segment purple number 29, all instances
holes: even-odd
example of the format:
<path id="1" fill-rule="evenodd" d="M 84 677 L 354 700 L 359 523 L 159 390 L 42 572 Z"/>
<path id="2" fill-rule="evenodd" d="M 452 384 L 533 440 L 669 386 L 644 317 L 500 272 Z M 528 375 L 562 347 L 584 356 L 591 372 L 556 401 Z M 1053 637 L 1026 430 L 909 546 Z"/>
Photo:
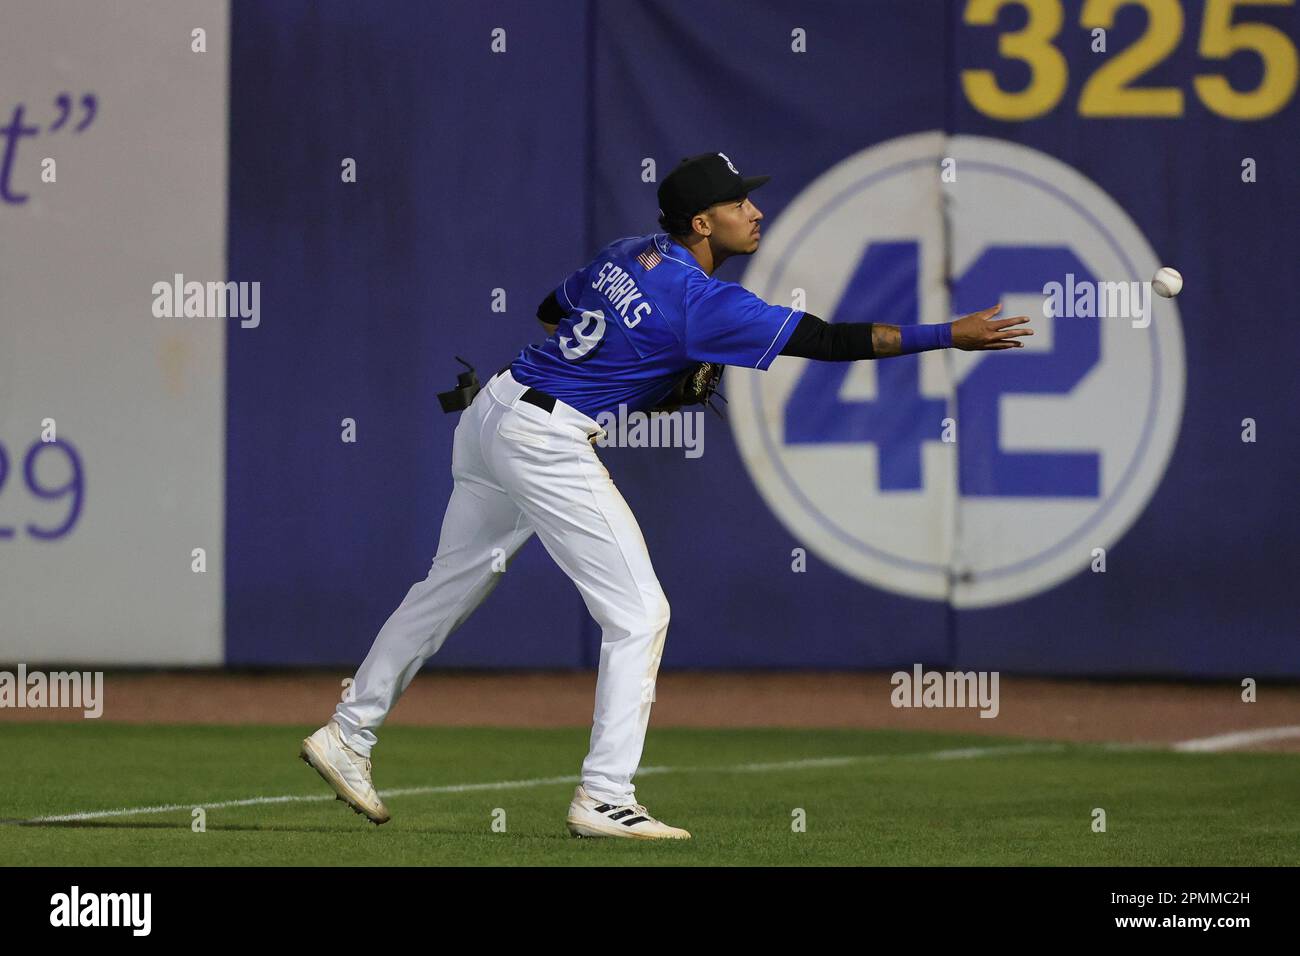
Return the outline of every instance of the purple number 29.
<path id="1" fill-rule="evenodd" d="M 26 525 L 26 530 L 31 537 L 46 540 L 56 539 L 68 533 L 76 522 L 82 508 L 84 493 L 83 472 L 80 458 L 74 447 L 64 440 L 52 442 L 35 442 L 27 452 L 23 465 L 25 483 L 32 494 L 39 498 L 50 500 L 71 497 L 64 522 L 56 527 L 44 528 L 30 523 Z M 36 467 L 37 460 L 44 451 L 57 448 L 65 456 L 69 464 L 70 476 L 64 483 L 55 485 L 44 485 L 39 482 Z M 9 459 L 4 447 L 0 444 L 0 490 L 2 490 L 9 473 Z M 15 533 L 13 527 L 0 527 L 0 538 L 12 538 Z"/>

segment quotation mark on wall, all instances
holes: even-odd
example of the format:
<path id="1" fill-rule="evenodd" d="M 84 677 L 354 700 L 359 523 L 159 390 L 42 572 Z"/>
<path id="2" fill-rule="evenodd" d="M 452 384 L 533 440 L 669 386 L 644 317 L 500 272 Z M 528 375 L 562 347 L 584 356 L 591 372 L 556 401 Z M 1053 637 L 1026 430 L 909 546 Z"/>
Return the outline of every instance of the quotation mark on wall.
<path id="1" fill-rule="evenodd" d="M 72 96 L 67 93 L 61 93 L 56 98 L 55 102 L 60 111 L 58 119 L 48 128 L 48 132 L 55 132 L 62 128 L 72 113 Z M 73 132 L 80 133 L 92 123 L 97 111 L 97 101 L 94 95 L 88 93 L 83 95 L 80 102 L 85 114 L 85 118 L 73 128 Z"/>
<path id="2" fill-rule="evenodd" d="M 7 203 L 16 205 L 25 203 L 30 196 L 13 192 L 10 187 L 12 171 L 16 160 L 19 142 L 24 136 L 34 138 L 42 132 L 41 127 L 24 125 L 25 104 L 20 103 L 15 107 L 9 125 L 0 128 L 2 155 L 0 159 L 0 199 Z M 54 102 L 57 112 L 56 118 L 44 131 L 50 134 L 61 132 L 75 116 L 78 111 L 74 106 L 73 97 L 68 93 L 59 93 Z M 72 133 L 79 134 L 92 124 L 97 114 L 97 98 L 91 93 L 82 94 L 79 102 L 80 112 L 84 114 L 71 128 Z"/>

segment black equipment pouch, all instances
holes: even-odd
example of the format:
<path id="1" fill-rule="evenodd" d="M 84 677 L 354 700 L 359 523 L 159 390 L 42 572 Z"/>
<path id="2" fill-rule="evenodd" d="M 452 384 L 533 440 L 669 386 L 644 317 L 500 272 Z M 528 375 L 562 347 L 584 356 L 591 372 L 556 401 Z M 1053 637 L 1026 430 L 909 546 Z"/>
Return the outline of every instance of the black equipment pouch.
<path id="1" fill-rule="evenodd" d="M 446 392 L 438 393 L 438 398 L 444 414 L 467 409 L 481 388 L 475 369 L 467 362 L 459 356 L 454 357 L 468 370 L 457 375 L 457 387 Z"/>

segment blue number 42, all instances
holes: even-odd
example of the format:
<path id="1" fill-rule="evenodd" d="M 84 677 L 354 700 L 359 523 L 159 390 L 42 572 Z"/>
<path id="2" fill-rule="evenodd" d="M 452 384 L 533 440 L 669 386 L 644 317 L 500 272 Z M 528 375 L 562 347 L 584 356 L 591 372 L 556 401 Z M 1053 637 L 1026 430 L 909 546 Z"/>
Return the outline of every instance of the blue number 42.
<path id="1" fill-rule="evenodd" d="M 1000 397 L 1007 394 L 1069 394 L 1100 359 L 1100 332 L 1097 320 L 1057 318 L 1053 331 L 1053 349 L 1043 352 L 997 354 L 978 362 L 957 388 L 959 492 L 964 496 L 1097 497 L 1100 486 L 1100 460 L 1098 452 L 1005 452 L 1000 449 Z M 847 402 L 838 397 L 851 363 L 808 362 L 785 407 L 785 441 L 790 444 L 873 442 L 878 446 L 880 491 L 916 491 L 922 488 L 921 443 L 940 440 L 942 419 L 948 415 L 946 399 L 923 397 L 919 385 L 919 355 L 883 359 L 877 363 L 877 398 Z M 952 309 L 957 316 L 983 309 L 1013 293 L 1040 293 L 1044 285 L 1073 271 L 1077 281 L 1094 281 L 1089 269 L 1066 247 L 989 246 L 952 285 Z M 915 242 L 882 242 L 868 245 L 830 321 L 906 324 L 919 322 L 919 245 Z"/>

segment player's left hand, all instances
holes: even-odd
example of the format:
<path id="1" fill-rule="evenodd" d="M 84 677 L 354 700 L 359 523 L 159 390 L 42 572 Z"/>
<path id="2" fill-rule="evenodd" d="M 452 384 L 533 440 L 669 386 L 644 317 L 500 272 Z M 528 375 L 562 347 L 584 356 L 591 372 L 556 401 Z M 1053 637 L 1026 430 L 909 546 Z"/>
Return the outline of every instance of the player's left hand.
<path id="1" fill-rule="evenodd" d="M 1023 347 L 1024 343 L 1016 340 L 1020 336 L 1032 335 L 1034 330 L 1027 328 L 1013 328 L 1029 321 L 1029 317 L 1021 316 L 998 319 L 992 319 L 1003 307 L 999 304 L 993 307 L 963 317 L 952 323 L 952 347 L 966 351 L 1007 349 Z"/>
<path id="2" fill-rule="evenodd" d="M 725 366 L 719 363 L 703 362 L 696 364 L 679 379 L 672 390 L 651 409 L 652 412 L 674 411 L 685 405 L 708 405 L 717 411 L 716 407 L 712 406 L 711 399 L 715 393 L 722 397 L 717 391 Z"/>

